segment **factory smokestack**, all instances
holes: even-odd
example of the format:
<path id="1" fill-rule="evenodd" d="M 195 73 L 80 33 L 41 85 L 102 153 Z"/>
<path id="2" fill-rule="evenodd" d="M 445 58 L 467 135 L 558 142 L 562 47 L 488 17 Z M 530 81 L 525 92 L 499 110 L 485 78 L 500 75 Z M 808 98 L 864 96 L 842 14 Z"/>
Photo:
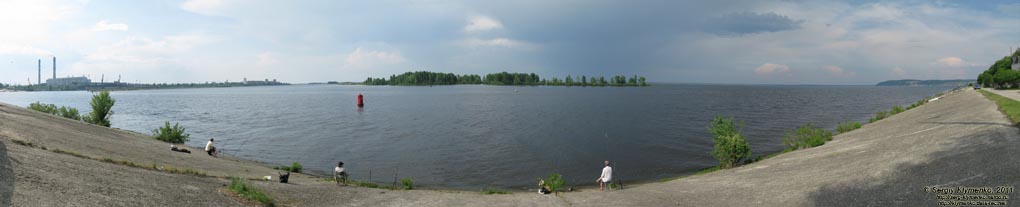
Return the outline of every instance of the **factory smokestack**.
<path id="1" fill-rule="evenodd" d="M 56 58 L 54 55 L 53 60 L 53 78 L 55 81 L 56 77 Z"/>
<path id="2" fill-rule="evenodd" d="M 37 78 L 38 84 L 41 84 L 41 59 L 37 59 L 37 71 L 38 73 Z"/>

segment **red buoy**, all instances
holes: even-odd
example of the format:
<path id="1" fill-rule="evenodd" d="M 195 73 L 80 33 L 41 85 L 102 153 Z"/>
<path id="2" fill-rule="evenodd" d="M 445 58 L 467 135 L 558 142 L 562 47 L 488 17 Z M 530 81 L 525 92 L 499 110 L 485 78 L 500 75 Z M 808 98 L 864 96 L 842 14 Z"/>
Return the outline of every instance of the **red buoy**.
<path id="1" fill-rule="evenodd" d="M 364 101 L 363 96 L 360 92 L 357 97 L 357 106 L 359 107 L 363 107 L 364 105 Z"/>

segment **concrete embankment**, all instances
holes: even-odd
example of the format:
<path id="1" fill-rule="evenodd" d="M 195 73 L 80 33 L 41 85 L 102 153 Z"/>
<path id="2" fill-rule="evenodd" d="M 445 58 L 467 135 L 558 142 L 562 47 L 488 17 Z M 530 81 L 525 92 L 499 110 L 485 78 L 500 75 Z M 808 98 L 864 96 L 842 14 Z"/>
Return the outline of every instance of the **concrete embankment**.
<path id="1" fill-rule="evenodd" d="M 993 103 L 970 89 L 949 94 L 939 100 L 835 137 L 833 141 L 819 147 L 791 152 L 745 166 L 666 182 L 651 183 L 605 192 L 589 189 L 555 195 L 541 195 L 534 193 L 516 193 L 508 195 L 483 195 L 477 192 L 416 190 L 399 191 L 352 187 L 338 187 L 311 176 L 297 175 L 292 184 L 252 181 L 254 185 L 265 190 L 282 205 L 305 206 L 663 206 L 934 206 L 936 194 L 924 193 L 925 186 L 952 187 L 1018 186 L 1020 165 L 1014 154 L 1020 151 L 1020 130 L 1010 125 Z M 168 145 L 139 134 L 95 126 L 31 111 L 15 106 L 0 104 L 0 201 L 9 201 L 14 206 L 80 205 L 89 206 L 173 206 L 177 205 L 222 206 L 245 205 L 230 196 L 223 187 L 228 181 L 221 177 L 229 175 L 251 178 L 277 174 L 275 170 L 253 162 L 209 157 L 202 153 L 185 154 L 169 152 Z M 169 173 L 56 153 L 52 149 L 72 151 L 86 157 L 105 158 L 199 170 L 210 176 Z M 35 147 L 17 144 L 13 140 L 31 142 Z M 600 169 L 593 169 L 592 181 Z"/>

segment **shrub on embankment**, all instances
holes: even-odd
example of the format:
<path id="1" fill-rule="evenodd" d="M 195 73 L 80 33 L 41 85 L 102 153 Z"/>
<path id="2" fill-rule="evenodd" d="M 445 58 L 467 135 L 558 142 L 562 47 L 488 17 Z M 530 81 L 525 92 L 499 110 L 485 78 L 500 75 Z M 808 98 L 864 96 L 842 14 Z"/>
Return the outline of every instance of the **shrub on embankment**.
<path id="1" fill-rule="evenodd" d="M 172 127 L 167 120 L 164 126 L 153 130 L 153 137 L 158 140 L 170 143 L 181 144 L 189 140 L 190 134 L 186 133 L 184 127 L 179 126 L 179 123 L 175 123 Z"/>
<path id="2" fill-rule="evenodd" d="M 841 123 L 837 126 L 836 131 L 839 133 L 845 133 L 862 127 L 862 125 L 860 122 L 852 121 L 851 122 L 847 122 Z"/>
<path id="3" fill-rule="evenodd" d="M 400 180 L 404 190 L 412 190 L 414 187 L 414 181 L 410 178 L 404 178 Z"/>
<path id="4" fill-rule="evenodd" d="M 562 191 L 563 185 L 564 187 L 565 182 L 560 174 L 556 173 L 552 173 L 554 174 L 550 174 L 543 183 L 547 186 L 550 191 L 555 192 Z"/>
<path id="5" fill-rule="evenodd" d="M 732 118 L 723 118 L 719 116 L 716 116 L 709 126 L 709 130 L 714 137 L 714 148 L 710 153 L 720 162 L 719 166 L 722 168 L 730 168 L 735 166 L 743 160 L 749 158 L 751 154 L 751 150 L 746 138 L 741 133 L 741 129 L 733 124 Z"/>
<path id="6" fill-rule="evenodd" d="M 38 102 L 32 103 L 28 106 L 29 109 L 41 112 L 55 115 L 75 120 L 80 120 L 79 110 L 75 108 L 62 106 L 58 108 L 53 104 L 45 104 Z"/>
<path id="7" fill-rule="evenodd" d="M 291 166 L 284 166 L 274 167 L 274 169 L 283 170 L 283 171 L 299 173 L 303 170 L 303 166 L 299 163 L 297 162 L 293 162 Z"/>
<path id="8" fill-rule="evenodd" d="M 892 107 L 889 111 L 881 111 L 877 112 L 875 116 L 869 119 L 869 123 L 873 123 L 878 121 L 892 116 L 910 109 L 912 109 L 924 104 L 928 102 L 926 101 L 931 97 L 926 97 L 926 98 L 918 101 L 914 103 L 905 109 L 901 106 L 897 105 Z"/>
<path id="9" fill-rule="evenodd" d="M 994 102 L 995 102 L 998 107 L 998 110 L 1006 115 L 1015 126 L 1020 122 L 1020 102 L 1006 97 L 983 90 L 979 90 L 985 97 Z"/>
<path id="10" fill-rule="evenodd" d="M 115 104 L 116 101 L 110 97 L 108 90 L 103 90 L 97 94 L 93 95 L 90 105 L 93 111 L 81 118 L 86 122 L 102 126 L 109 127 L 110 125 L 110 118 L 114 113 L 111 109 Z"/>
<path id="11" fill-rule="evenodd" d="M 274 200 L 265 193 L 258 189 L 251 186 L 242 179 L 237 177 L 228 177 L 231 181 L 228 189 L 232 192 L 236 193 L 240 197 L 248 200 L 252 200 L 257 201 L 267 206 L 275 206 Z"/>
<path id="12" fill-rule="evenodd" d="M 826 142 L 832 140 L 832 133 L 821 128 L 813 127 L 810 123 L 801 126 L 795 130 L 787 131 L 787 134 L 783 138 L 783 144 L 787 146 L 787 150 L 794 150 L 808 148 L 822 145 Z"/>

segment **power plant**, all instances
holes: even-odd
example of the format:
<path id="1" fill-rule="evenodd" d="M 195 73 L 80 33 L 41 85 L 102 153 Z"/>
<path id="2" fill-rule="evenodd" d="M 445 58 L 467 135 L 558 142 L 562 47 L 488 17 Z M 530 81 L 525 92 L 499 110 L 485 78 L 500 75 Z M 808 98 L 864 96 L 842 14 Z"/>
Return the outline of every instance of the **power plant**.
<path id="1" fill-rule="evenodd" d="M 60 87 L 67 86 L 85 86 L 91 84 L 91 80 L 84 76 L 78 77 L 57 78 L 56 73 L 56 57 L 53 57 L 52 62 L 53 60 L 53 73 L 52 78 L 47 80 L 46 82 L 48 86 L 56 86 Z M 40 61 L 40 69 L 41 67 L 41 59 Z M 40 73 L 40 79 L 41 77 L 41 71 Z"/>
<path id="2" fill-rule="evenodd" d="M 26 78 L 28 83 L 27 87 L 19 88 L 15 88 L 15 90 L 24 90 L 28 91 L 45 90 L 98 90 L 114 88 L 129 89 L 179 88 L 214 87 L 253 86 L 290 85 L 286 83 L 277 82 L 277 79 L 249 80 L 245 77 L 243 82 L 230 82 L 214 83 L 206 82 L 205 84 L 193 83 L 181 83 L 169 84 L 165 83 L 159 84 L 145 84 L 137 83 L 131 84 L 121 82 L 121 75 L 118 74 L 117 81 L 105 82 L 105 74 L 100 74 L 100 82 L 92 82 L 89 76 L 70 76 L 58 78 L 56 74 L 56 56 L 52 57 L 52 78 L 46 80 L 44 85 L 41 72 L 42 64 L 42 60 L 37 58 L 37 80 L 35 86 L 33 86 L 30 75 Z"/>

